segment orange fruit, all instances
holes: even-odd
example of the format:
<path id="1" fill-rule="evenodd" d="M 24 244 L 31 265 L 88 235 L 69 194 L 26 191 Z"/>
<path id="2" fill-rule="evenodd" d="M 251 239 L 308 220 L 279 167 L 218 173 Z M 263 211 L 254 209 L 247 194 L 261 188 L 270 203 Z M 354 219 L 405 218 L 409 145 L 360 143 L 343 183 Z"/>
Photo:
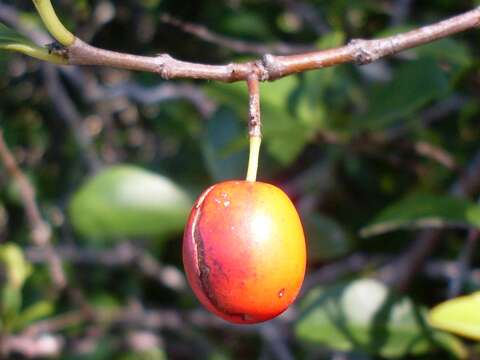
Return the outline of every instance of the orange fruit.
<path id="1" fill-rule="evenodd" d="M 228 181 L 214 185 L 203 192 L 194 205 L 184 232 L 183 245 L 183 262 L 188 281 L 199 301 L 211 312 L 230 322 L 244 324 L 262 322 L 273 318 L 285 311 L 296 298 L 303 282 L 306 264 L 306 250 L 304 233 L 298 213 L 287 195 L 279 188 L 266 183 L 243 181 Z"/>

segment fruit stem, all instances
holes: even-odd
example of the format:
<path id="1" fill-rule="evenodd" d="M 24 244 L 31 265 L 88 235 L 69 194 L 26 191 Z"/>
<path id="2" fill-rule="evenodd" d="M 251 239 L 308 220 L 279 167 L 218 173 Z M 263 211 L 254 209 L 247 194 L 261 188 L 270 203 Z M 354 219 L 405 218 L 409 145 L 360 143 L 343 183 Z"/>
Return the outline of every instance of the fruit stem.
<path id="1" fill-rule="evenodd" d="M 246 181 L 255 182 L 257 176 L 260 148 L 262 139 L 261 128 L 260 98 L 258 74 L 252 73 L 247 79 L 248 90 L 249 94 L 249 120 L 248 124 L 249 128 L 250 150 Z"/>
<path id="2" fill-rule="evenodd" d="M 254 182 L 256 181 L 258 166 L 259 155 L 262 138 L 258 136 L 250 136 L 250 149 L 248 167 L 246 179 L 247 181 Z"/>
<path id="3" fill-rule="evenodd" d="M 44 24 L 51 35 L 61 44 L 68 47 L 68 46 L 72 45 L 75 39 L 75 36 L 67 30 L 57 16 L 53 7 L 50 0 L 32 0 Z"/>

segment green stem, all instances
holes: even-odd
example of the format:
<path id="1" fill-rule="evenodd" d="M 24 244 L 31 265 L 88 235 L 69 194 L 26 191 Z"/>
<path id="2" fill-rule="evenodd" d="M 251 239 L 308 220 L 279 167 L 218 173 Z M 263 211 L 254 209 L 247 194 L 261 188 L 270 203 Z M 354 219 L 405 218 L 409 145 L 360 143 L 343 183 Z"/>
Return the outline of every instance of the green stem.
<path id="1" fill-rule="evenodd" d="M 259 136 L 250 136 L 250 150 L 248 166 L 246 180 L 250 182 L 255 182 L 257 176 L 259 157 L 260 149 L 262 138 Z"/>
<path id="2" fill-rule="evenodd" d="M 67 47 L 73 44 L 75 36 L 67 30 L 57 16 L 53 7 L 50 0 L 32 0 L 43 22 L 50 33 L 58 42 Z"/>
<path id="3" fill-rule="evenodd" d="M 21 44 L 7 44 L 9 45 L 0 46 L 0 49 L 19 52 L 37 59 L 60 65 L 64 65 L 68 63 L 66 59 L 58 55 L 49 53 L 47 49 L 31 45 Z"/>

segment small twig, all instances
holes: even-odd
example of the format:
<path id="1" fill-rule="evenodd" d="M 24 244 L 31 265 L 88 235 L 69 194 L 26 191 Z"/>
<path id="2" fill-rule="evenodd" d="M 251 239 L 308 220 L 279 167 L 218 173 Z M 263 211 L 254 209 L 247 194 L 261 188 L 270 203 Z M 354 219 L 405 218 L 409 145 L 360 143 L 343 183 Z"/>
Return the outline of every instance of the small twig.
<path id="1" fill-rule="evenodd" d="M 288 346 L 285 340 L 280 331 L 279 327 L 274 325 L 271 321 L 261 325 L 260 328 L 260 334 L 265 342 L 266 342 L 270 351 L 275 359 L 282 360 L 291 360 L 295 359 Z M 275 320 L 272 321 L 275 322 Z"/>
<path id="2" fill-rule="evenodd" d="M 205 41 L 233 51 L 238 53 L 247 54 L 262 55 L 268 53 L 285 54 L 289 54 L 301 52 L 313 51 L 316 49 L 312 46 L 302 45 L 291 45 L 283 43 L 266 44 L 246 41 L 236 39 L 215 33 L 204 26 L 184 21 L 183 21 L 168 14 L 162 14 L 159 19 L 165 23 L 176 27 L 187 33 L 191 34 Z"/>
<path id="3" fill-rule="evenodd" d="M 185 99 L 192 103 L 202 116 L 207 119 L 213 114 L 217 106 L 200 88 L 187 84 L 177 84 L 163 83 L 157 86 L 151 87 L 146 87 L 136 83 L 129 82 L 110 87 L 98 87 L 91 99 L 93 101 L 107 100 L 122 96 L 126 96 L 135 102 L 141 104 L 158 104 L 162 102 L 170 100 Z"/>
<path id="4" fill-rule="evenodd" d="M 52 104 L 55 108 L 61 119 L 63 119 L 69 128 L 70 132 L 81 150 L 80 153 L 84 160 L 90 172 L 95 172 L 101 168 L 101 162 L 97 154 L 94 150 L 92 140 L 88 133 L 82 125 L 83 119 L 61 82 L 57 69 L 49 64 L 45 64 L 43 68 L 42 67 L 46 87 L 49 95 L 52 100 Z"/>
<path id="5" fill-rule="evenodd" d="M 355 273 L 360 271 L 368 266 L 375 266 L 384 261 L 383 257 L 369 257 L 364 254 L 354 254 L 348 257 L 324 266 L 306 277 L 302 289 L 302 293 L 304 294 L 317 285 L 321 284 L 323 285 L 335 282 L 340 278 L 350 274 Z"/>
<path id="6" fill-rule="evenodd" d="M 17 184 L 31 232 L 31 237 L 34 244 L 44 249 L 49 266 L 51 275 L 55 285 L 59 288 L 63 288 L 66 284 L 66 279 L 60 259 L 55 253 L 50 243 L 51 230 L 49 225 L 43 219 L 35 198 L 35 190 L 17 164 L 13 155 L 6 144 L 3 134 L 3 130 L 0 128 L 0 160 L 4 165 L 6 170 L 15 182 Z"/>
<path id="7" fill-rule="evenodd" d="M 57 254 L 65 261 L 76 264 L 91 265 L 97 265 L 110 267 L 127 266 L 136 266 L 140 269 L 142 273 L 175 291 L 182 291 L 186 289 L 186 284 L 184 276 L 174 267 L 161 265 L 154 258 L 141 248 L 135 247 L 128 242 L 124 242 L 111 249 L 105 250 L 84 249 L 72 246 L 62 246 L 55 249 Z M 25 252 L 28 259 L 33 262 L 44 262 L 46 259 L 45 251 L 41 248 L 34 247 L 27 248 Z"/>
<path id="8" fill-rule="evenodd" d="M 322 36 L 331 31 L 330 27 L 320 15 L 317 10 L 312 4 L 301 1 L 295 0 L 280 0 L 287 8 L 301 18 L 305 23 L 309 25 L 318 36 Z"/>
<path id="9" fill-rule="evenodd" d="M 456 169 L 457 165 L 455 160 L 453 156 L 445 150 L 439 147 L 425 141 L 419 141 L 413 144 L 414 149 L 418 154 L 431 159 L 435 161 L 449 169 L 452 170 Z"/>
<path id="10" fill-rule="evenodd" d="M 408 17 L 410 13 L 412 2 L 414 0 L 395 0 L 394 5 L 392 11 L 391 25 L 396 26 L 400 25 L 404 23 Z"/>
<path id="11" fill-rule="evenodd" d="M 458 275 L 454 277 L 452 277 L 449 285 L 448 296 L 449 298 L 453 298 L 459 296 L 462 290 L 462 287 L 468 274 L 475 251 L 479 238 L 480 234 L 477 229 L 470 230 L 465 244 L 463 248 L 457 261 Z"/>

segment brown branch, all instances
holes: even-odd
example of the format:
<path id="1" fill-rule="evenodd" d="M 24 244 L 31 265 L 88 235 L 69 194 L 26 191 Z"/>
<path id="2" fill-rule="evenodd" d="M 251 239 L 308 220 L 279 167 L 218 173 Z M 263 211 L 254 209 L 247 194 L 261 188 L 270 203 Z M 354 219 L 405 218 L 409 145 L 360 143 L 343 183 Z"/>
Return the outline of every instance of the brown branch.
<path id="1" fill-rule="evenodd" d="M 17 164 L 13 155 L 5 142 L 2 129 L 0 129 L 0 162 L 2 162 L 7 172 L 17 184 L 30 228 L 32 240 L 35 245 L 43 248 L 45 251 L 53 281 L 58 288 L 62 288 L 66 285 L 66 281 L 61 262 L 59 258 L 54 251 L 50 243 L 51 230 L 49 225 L 43 220 L 35 198 L 35 190 Z"/>
<path id="2" fill-rule="evenodd" d="M 477 27 L 480 23 L 480 8 L 476 8 L 462 14 L 434 24 L 389 37 L 371 40 L 355 39 L 345 46 L 331 49 L 293 55 L 277 56 L 269 54 L 264 55 L 262 59 L 245 63 L 233 63 L 225 65 L 209 65 L 176 60 L 166 53 L 155 57 L 139 56 L 106 50 L 94 47 L 77 38 L 73 44 L 67 48 L 67 54 L 70 65 L 92 65 L 105 66 L 157 73 L 165 79 L 180 78 L 189 78 L 221 81 L 225 82 L 244 81 L 254 72 L 258 73 L 260 81 L 273 80 L 292 74 L 346 63 L 367 64 L 384 57 Z"/>

